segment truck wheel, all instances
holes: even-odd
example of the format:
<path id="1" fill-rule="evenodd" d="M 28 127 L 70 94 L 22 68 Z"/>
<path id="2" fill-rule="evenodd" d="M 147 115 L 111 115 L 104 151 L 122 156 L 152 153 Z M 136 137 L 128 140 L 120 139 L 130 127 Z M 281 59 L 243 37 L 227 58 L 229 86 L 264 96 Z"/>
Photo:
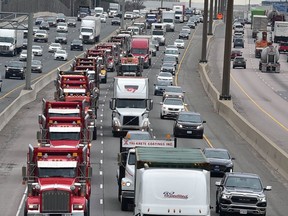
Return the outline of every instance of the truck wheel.
<path id="1" fill-rule="evenodd" d="M 25 205 L 24 210 L 24 216 L 27 216 L 28 215 L 28 211 L 26 206 L 26 202 L 24 205 Z"/>
<path id="2" fill-rule="evenodd" d="M 221 211 L 221 207 L 219 210 L 219 216 L 227 216 L 227 214 L 226 213 Z"/>
<path id="3" fill-rule="evenodd" d="M 93 140 L 96 140 L 97 138 L 97 128 L 98 127 L 94 126 L 93 135 Z"/>
<path id="4" fill-rule="evenodd" d="M 147 67 L 151 66 L 151 59 L 149 59 L 149 66 Z"/>
<path id="5" fill-rule="evenodd" d="M 121 182 L 118 182 L 118 201 L 121 202 L 121 197 L 122 191 Z"/>
<path id="6" fill-rule="evenodd" d="M 121 204 L 121 210 L 124 211 L 128 211 L 128 203 L 127 199 L 122 197 Z"/>
<path id="7" fill-rule="evenodd" d="M 219 205 L 217 201 L 216 203 L 215 212 L 218 213 L 219 213 Z"/>

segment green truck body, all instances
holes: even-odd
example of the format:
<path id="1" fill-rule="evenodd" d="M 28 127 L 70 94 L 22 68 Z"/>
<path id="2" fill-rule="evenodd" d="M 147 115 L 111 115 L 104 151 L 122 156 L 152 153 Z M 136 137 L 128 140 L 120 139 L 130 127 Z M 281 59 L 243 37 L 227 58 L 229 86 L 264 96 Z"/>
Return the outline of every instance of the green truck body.
<path id="1" fill-rule="evenodd" d="M 210 170 L 210 166 L 209 162 L 203 153 L 201 149 L 196 148 L 192 149 L 184 148 L 167 148 L 145 147 L 146 148 L 140 147 L 136 147 L 136 160 L 135 169 L 139 169 L 143 168 L 148 165 L 151 168 L 178 168 L 197 169 L 201 169 Z"/>

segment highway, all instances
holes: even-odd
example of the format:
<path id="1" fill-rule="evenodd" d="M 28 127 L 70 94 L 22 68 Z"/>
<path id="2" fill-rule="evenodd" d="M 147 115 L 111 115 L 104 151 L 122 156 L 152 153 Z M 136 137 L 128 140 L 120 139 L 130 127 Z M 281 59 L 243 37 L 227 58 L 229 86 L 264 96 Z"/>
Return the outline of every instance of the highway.
<path id="1" fill-rule="evenodd" d="M 262 73 L 259 69 L 259 59 L 255 57 L 254 51 L 255 47 L 254 40 L 251 36 L 252 32 L 249 24 L 245 28 L 245 48 L 231 48 L 239 50 L 243 51 L 243 55 L 247 60 L 247 65 L 246 69 L 237 68 L 233 69 L 231 68 L 231 94 L 235 109 L 258 129 L 274 142 L 282 149 L 288 152 L 288 147 L 287 143 L 288 135 L 288 120 L 287 122 L 288 110 L 286 109 L 288 102 L 288 87 L 287 54 L 280 54 L 280 73 Z M 218 54 L 217 50 L 224 50 L 224 31 L 225 25 L 221 24 L 218 28 L 214 37 L 214 42 L 211 46 L 209 60 L 209 64 L 213 65 L 213 69 L 211 74 L 211 78 L 217 89 L 221 94 L 221 79 L 223 68 L 223 55 Z"/>
<path id="2" fill-rule="evenodd" d="M 188 110 L 200 112 L 206 122 L 204 139 L 188 139 L 182 138 L 178 139 L 178 147 L 184 147 L 188 148 L 197 147 L 203 148 L 209 146 L 227 148 L 235 159 L 235 171 L 256 173 L 260 175 L 265 185 L 272 185 L 272 191 L 268 193 L 268 215 L 275 216 L 285 216 L 288 211 L 286 198 L 288 190 L 287 180 L 283 179 L 253 148 L 234 131 L 229 124 L 214 111 L 212 105 L 203 88 L 197 70 L 200 57 L 202 28 L 202 24 L 191 32 L 190 41 L 186 42 L 187 51 L 183 50 L 178 73 L 175 77 L 177 84 L 183 87 Z M 26 155 L 29 143 L 36 146 L 37 116 L 41 111 L 41 98 L 53 99 L 54 86 L 52 82 L 38 94 L 37 100 L 25 106 L 21 110 L 0 133 L 0 165 L 0 183 L 2 187 L 0 197 L 0 207 L 5 210 L 5 216 L 15 216 L 19 207 L 19 215 L 23 215 L 23 205 L 20 205 L 26 186 L 21 184 L 21 168 L 26 162 Z M 131 215 L 131 212 L 121 212 L 117 196 L 116 169 L 117 171 L 117 154 L 119 150 L 119 138 L 112 137 L 111 128 L 111 112 L 109 108 L 109 100 L 112 96 L 112 80 L 115 73 L 109 73 L 108 84 L 101 84 L 101 92 L 98 125 L 98 139 L 92 143 L 92 163 L 93 171 L 92 184 L 91 215 L 117 215 L 124 216 Z M 152 68 L 144 70 L 144 76 L 149 76 L 150 94 L 154 101 L 154 107 L 150 116 L 153 132 L 159 138 L 168 133 L 172 133 L 173 120 L 160 120 L 160 105 L 161 97 L 153 95 L 153 85 L 156 79 L 156 74 L 159 72 L 163 55 L 163 46 L 152 61 Z M 218 178 L 211 178 L 211 206 L 214 207 L 211 211 L 212 216 L 219 215 L 215 213 L 215 184 Z M 174 33 L 167 33 L 167 43 L 171 45 L 181 29 L 180 24 L 178 24 Z M 105 37 L 114 30 L 108 23 L 103 25 L 101 38 Z M 60 65 L 60 63 L 48 57 L 47 64 L 51 67 L 47 72 Z M 216 71 L 221 64 L 221 60 L 211 68 Z M 219 39 L 223 41 L 223 36 L 220 31 Z M 211 46 L 210 56 L 215 55 Z M 77 37 L 77 30 L 71 37 Z M 18 80 L 13 82 L 23 82 Z M 218 27 L 215 32 L 218 33 Z"/>

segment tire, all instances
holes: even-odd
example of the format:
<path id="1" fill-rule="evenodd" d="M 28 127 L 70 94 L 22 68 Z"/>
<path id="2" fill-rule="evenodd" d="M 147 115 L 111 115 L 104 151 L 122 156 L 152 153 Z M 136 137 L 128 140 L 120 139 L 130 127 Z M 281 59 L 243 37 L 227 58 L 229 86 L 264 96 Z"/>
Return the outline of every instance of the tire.
<path id="1" fill-rule="evenodd" d="M 233 69 L 235 69 L 235 66 L 233 66 Z"/>
<path id="2" fill-rule="evenodd" d="M 25 78 L 25 76 L 23 74 L 21 77 L 21 80 L 24 80 Z"/>
<path id="3" fill-rule="evenodd" d="M 121 202 L 121 196 L 122 192 L 121 181 L 120 183 L 118 179 L 118 201 Z"/>
<path id="4" fill-rule="evenodd" d="M 163 119 L 164 119 L 164 115 L 163 117 L 162 113 L 160 113 L 160 118 Z"/>
<path id="5" fill-rule="evenodd" d="M 97 128 L 98 127 L 94 126 L 93 135 L 93 140 L 96 140 L 97 138 Z"/>
<path id="6" fill-rule="evenodd" d="M 246 66 L 244 66 L 244 69 L 246 69 Z"/>
<path id="7" fill-rule="evenodd" d="M 227 216 L 227 215 L 224 211 L 223 213 L 219 207 L 219 216 Z"/>
<path id="8" fill-rule="evenodd" d="M 5 74 L 5 79 L 9 79 L 10 78 L 8 74 L 6 72 Z"/>
<path id="9" fill-rule="evenodd" d="M 24 208 L 24 216 L 27 216 L 28 214 L 28 209 L 27 211 L 26 203 L 24 203 L 25 207 Z"/>
<path id="10" fill-rule="evenodd" d="M 219 205 L 217 201 L 216 203 L 215 212 L 218 213 L 219 213 Z"/>
<path id="11" fill-rule="evenodd" d="M 122 197 L 121 204 L 121 210 L 124 211 L 128 211 L 128 203 L 127 199 Z"/>

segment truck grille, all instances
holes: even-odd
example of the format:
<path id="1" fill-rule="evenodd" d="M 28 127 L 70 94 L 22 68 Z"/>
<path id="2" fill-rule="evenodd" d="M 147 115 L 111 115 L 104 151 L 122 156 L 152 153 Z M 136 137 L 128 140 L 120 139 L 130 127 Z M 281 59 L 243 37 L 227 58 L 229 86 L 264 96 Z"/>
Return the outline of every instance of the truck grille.
<path id="1" fill-rule="evenodd" d="M 89 40 L 89 36 L 83 36 L 83 40 Z"/>
<path id="2" fill-rule="evenodd" d="M 237 203 L 241 203 L 256 204 L 257 202 L 257 198 L 253 197 L 248 197 L 238 196 L 234 196 L 231 198 L 232 202 Z"/>
<path id="3" fill-rule="evenodd" d="M 138 126 L 139 124 L 139 117 L 137 116 L 124 116 L 123 119 L 123 125 L 134 125 Z"/>
<path id="4" fill-rule="evenodd" d="M 4 45 L 0 46 L 0 50 L 5 51 L 9 50 L 9 47 L 7 46 L 2 46 Z"/>
<path id="5" fill-rule="evenodd" d="M 70 209 L 69 207 L 70 205 L 70 196 L 69 192 L 65 191 L 55 190 L 51 191 L 46 191 L 42 193 L 42 212 L 45 213 L 69 213 Z"/>

